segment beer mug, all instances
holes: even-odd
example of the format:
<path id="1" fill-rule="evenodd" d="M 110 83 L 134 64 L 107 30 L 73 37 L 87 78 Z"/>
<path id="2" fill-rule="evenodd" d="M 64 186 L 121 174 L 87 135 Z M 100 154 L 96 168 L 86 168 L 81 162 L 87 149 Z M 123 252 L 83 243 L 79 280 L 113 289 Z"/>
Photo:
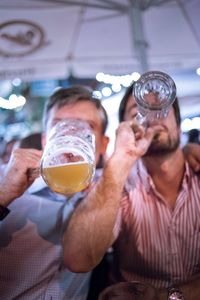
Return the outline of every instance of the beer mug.
<path id="1" fill-rule="evenodd" d="M 120 282 L 116 284 L 110 286 L 104 289 L 100 294 L 98 300 L 155 300 L 157 299 L 156 290 L 155 288 L 147 284 L 137 281 L 133 281 L 131 282 Z"/>
<path id="2" fill-rule="evenodd" d="M 176 86 L 172 78 L 168 74 L 158 71 L 150 71 L 143 74 L 135 83 L 133 89 L 133 95 L 135 99 L 138 109 L 138 113 L 136 119 L 139 123 L 144 125 L 149 122 L 153 121 L 153 120 L 167 117 L 170 107 L 173 103 L 176 97 Z"/>
<path id="3" fill-rule="evenodd" d="M 40 172 L 44 180 L 50 188 L 54 191 L 65 195 L 69 195 L 81 191 L 88 187 L 93 177 L 95 169 L 95 138 L 88 123 L 79 119 L 65 119 L 58 122 L 51 130 L 47 137 L 47 141 L 41 161 L 41 167 Z"/>

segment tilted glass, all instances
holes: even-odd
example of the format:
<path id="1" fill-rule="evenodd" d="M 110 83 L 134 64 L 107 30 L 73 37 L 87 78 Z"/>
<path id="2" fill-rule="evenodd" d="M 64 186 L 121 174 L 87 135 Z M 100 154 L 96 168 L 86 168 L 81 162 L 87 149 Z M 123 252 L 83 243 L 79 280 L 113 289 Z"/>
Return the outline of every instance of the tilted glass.
<path id="1" fill-rule="evenodd" d="M 176 97 L 176 86 L 172 78 L 168 74 L 158 71 L 150 71 L 143 74 L 135 83 L 133 89 L 133 95 L 137 105 L 138 109 L 138 114 L 136 118 L 140 124 L 156 119 L 165 118 L 168 114 L 170 106 L 172 105 Z"/>

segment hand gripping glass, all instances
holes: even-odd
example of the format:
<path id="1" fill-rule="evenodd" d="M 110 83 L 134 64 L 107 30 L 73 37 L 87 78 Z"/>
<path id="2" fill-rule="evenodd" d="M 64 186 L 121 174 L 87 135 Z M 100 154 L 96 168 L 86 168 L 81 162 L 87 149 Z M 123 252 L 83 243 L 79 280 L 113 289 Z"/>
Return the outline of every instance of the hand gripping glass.
<path id="1" fill-rule="evenodd" d="M 88 187 L 93 178 L 95 167 L 95 137 L 89 124 L 83 120 L 70 118 L 59 121 L 51 130 L 47 138 L 47 142 L 42 157 L 40 167 L 40 173 L 47 185 L 55 192 L 66 195 L 70 195 L 83 190 Z M 29 175 L 38 170 L 30 169 Z"/>

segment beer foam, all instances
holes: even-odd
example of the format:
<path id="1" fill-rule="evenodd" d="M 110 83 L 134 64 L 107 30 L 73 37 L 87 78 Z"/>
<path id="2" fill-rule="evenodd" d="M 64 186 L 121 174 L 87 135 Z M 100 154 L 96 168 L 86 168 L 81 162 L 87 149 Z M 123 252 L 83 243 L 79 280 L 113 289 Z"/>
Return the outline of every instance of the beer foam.
<path id="1" fill-rule="evenodd" d="M 51 165 L 44 167 L 44 169 L 47 168 L 62 167 L 64 166 L 77 165 L 85 164 L 90 165 L 87 161 L 80 161 L 78 162 L 71 162 L 63 164 Z"/>

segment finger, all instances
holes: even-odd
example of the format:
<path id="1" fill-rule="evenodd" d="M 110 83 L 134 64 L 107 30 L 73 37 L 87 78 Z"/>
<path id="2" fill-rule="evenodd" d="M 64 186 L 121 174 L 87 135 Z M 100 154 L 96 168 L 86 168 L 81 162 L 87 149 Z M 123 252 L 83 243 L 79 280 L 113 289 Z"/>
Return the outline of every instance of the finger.
<path id="1" fill-rule="evenodd" d="M 147 131 L 146 129 L 145 134 L 143 138 L 136 141 L 137 143 L 136 142 L 138 149 L 140 149 L 142 155 L 144 155 L 149 147 L 155 135 L 155 133 L 153 129 L 151 128 L 147 128 Z"/>
<path id="2" fill-rule="evenodd" d="M 26 165 L 28 161 L 30 163 L 32 161 L 39 161 L 41 158 L 42 154 L 43 153 L 39 152 L 30 151 L 26 149 L 26 151 L 18 151 L 23 149 L 18 149 L 14 151 L 13 152 L 8 163 L 13 165 L 13 164 L 17 165 L 20 164 L 21 166 L 21 167 Z"/>
<path id="3" fill-rule="evenodd" d="M 133 132 L 134 132 L 135 138 L 137 140 L 142 139 L 140 138 L 144 137 L 146 130 L 146 128 L 139 124 L 133 120 L 133 121 L 130 122 L 130 125 Z"/>
<path id="4" fill-rule="evenodd" d="M 200 170 L 200 164 L 198 160 L 193 156 L 190 155 L 188 158 L 188 161 L 191 167 L 195 172 L 199 172 Z"/>
<path id="5" fill-rule="evenodd" d="M 28 179 L 27 175 L 28 175 L 27 171 L 29 168 L 32 169 L 39 169 L 40 165 L 40 160 L 41 162 L 40 156 L 28 153 L 20 152 L 18 152 L 14 154 L 12 158 L 9 162 L 7 166 L 7 172 L 13 172 L 13 170 L 15 170 L 15 174 L 18 174 L 18 176 L 23 176 L 25 175 Z M 33 178 L 35 178 L 37 177 L 35 173 Z"/>
<path id="6" fill-rule="evenodd" d="M 130 122 L 129 120 L 129 124 L 133 131 L 138 131 L 139 130 L 144 131 L 145 129 L 142 125 L 138 124 L 135 120 L 131 120 Z"/>
<path id="7" fill-rule="evenodd" d="M 40 168 L 28 168 L 27 173 L 28 179 L 29 181 L 33 181 L 38 177 L 40 176 Z"/>
<path id="8" fill-rule="evenodd" d="M 16 153 L 18 154 L 15 154 L 20 156 L 23 155 L 27 157 L 31 157 L 35 158 L 33 157 L 37 158 L 41 158 L 42 154 L 42 151 L 34 149 L 20 149 L 23 150 Z"/>

